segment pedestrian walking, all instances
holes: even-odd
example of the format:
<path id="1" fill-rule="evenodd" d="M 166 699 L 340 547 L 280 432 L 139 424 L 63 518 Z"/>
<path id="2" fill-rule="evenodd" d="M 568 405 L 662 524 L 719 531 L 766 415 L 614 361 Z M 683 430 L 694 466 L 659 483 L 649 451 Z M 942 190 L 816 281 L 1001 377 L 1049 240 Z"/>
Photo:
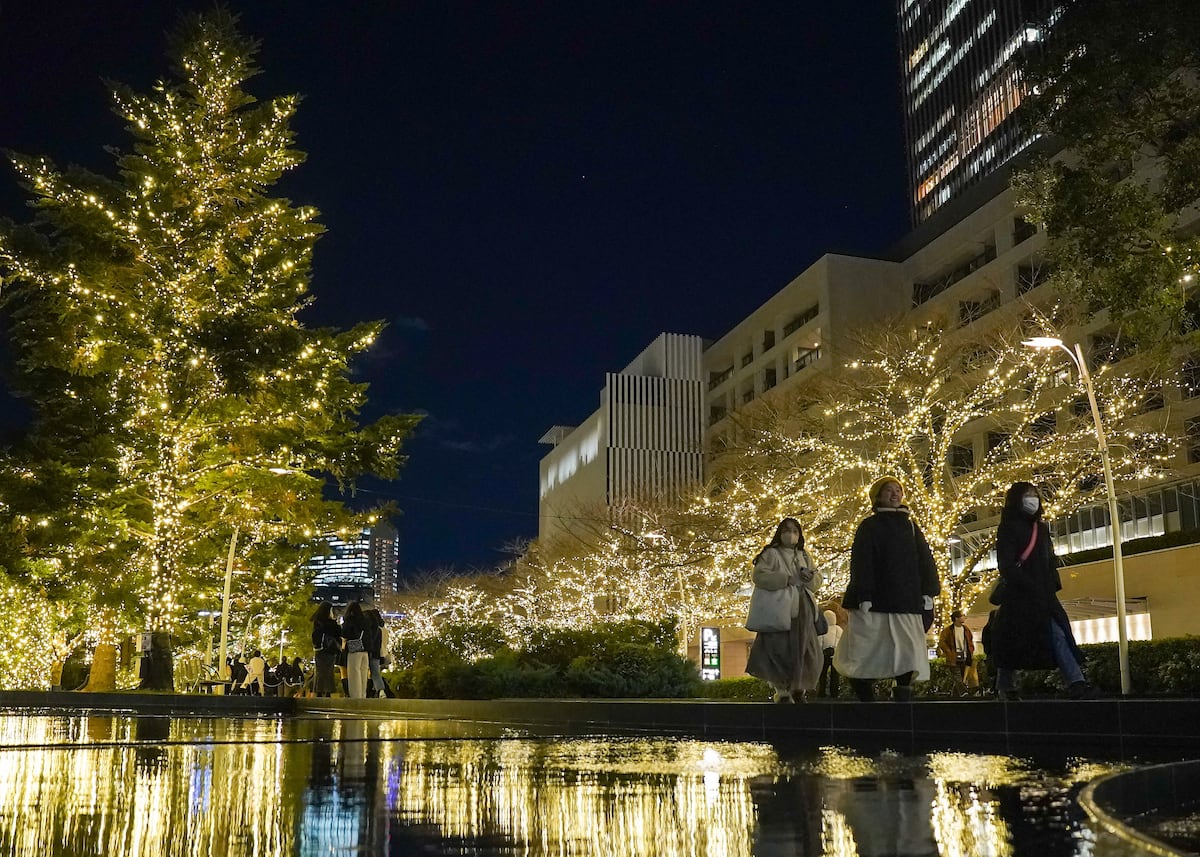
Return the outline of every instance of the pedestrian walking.
<path id="1" fill-rule="evenodd" d="M 773 701 L 784 703 L 803 701 L 808 690 L 815 688 L 821 671 L 822 657 L 816 621 L 825 619 L 817 607 L 815 595 L 821 584 L 821 576 L 804 547 L 803 535 L 799 522 L 793 518 L 786 518 L 779 524 L 771 541 L 755 558 L 752 579 L 754 585 L 747 628 L 758 632 L 749 654 L 746 672 L 770 683 L 774 691 Z M 756 607 L 768 604 L 774 615 L 769 623 L 763 624 L 756 615 Z"/>
<path id="2" fill-rule="evenodd" d="M 953 695 L 968 696 L 967 671 L 972 664 L 975 647 L 972 630 L 966 626 L 964 614 L 958 609 L 951 613 L 951 624 L 946 626 L 939 636 L 937 651 L 951 671 L 954 684 Z"/>
<path id="3" fill-rule="evenodd" d="M 359 602 L 355 601 L 349 604 L 343 617 L 341 632 L 345 644 L 347 693 L 350 698 L 365 699 L 367 680 L 369 675 L 368 632 L 370 625 Z"/>
<path id="4" fill-rule="evenodd" d="M 335 690 L 334 675 L 335 662 L 342 645 L 341 628 L 332 615 L 332 603 L 322 602 L 317 608 L 312 617 L 313 628 L 311 638 L 314 649 L 315 665 L 314 692 L 317 697 L 330 697 Z"/>
<path id="5" fill-rule="evenodd" d="M 819 679 L 817 692 L 819 697 L 837 698 L 840 691 L 840 676 L 833 664 L 833 658 L 837 645 L 841 638 L 843 631 L 837 622 L 837 613 L 832 610 L 825 610 L 823 614 L 829 630 L 819 638 L 823 654 L 823 665 Z"/>
<path id="6" fill-rule="evenodd" d="M 988 655 L 996 666 L 997 694 L 1004 700 L 1018 700 L 1019 669 L 1059 669 L 1071 698 L 1087 697 L 1095 694 L 1082 672 L 1083 658 L 1074 638 L 1067 615 L 1056 594 L 1062 587 L 1058 570 L 1059 560 L 1053 549 L 1049 528 L 1043 517 L 1044 508 L 1040 494 L 1031 482 L 1017 482 L 1008 489 L 997 533 L 996 548 L 1000 580 L 991 598 L 999 606 L 990 624 Z"/>
<path id="7" fill-rule="evenodd" d="M 898 477 L 886 476 L 874 481 L 868 493 L 873 512 L 858 525 L 852 546 L 850 580 L 841 605 L 848 610 L 847 626 L 834 654 L 833 664 L 840 674 L 847 677 L 859 701 L 873 701 L 876 679 L 895 678 L 894 701 L 911 701 L 913 678 L 928 679 L 929 669 L 923 613 L 933 609 L 933 598 L 940 593 L 940 584 L 930 547 L 904 504 L 904 488 Z"/>

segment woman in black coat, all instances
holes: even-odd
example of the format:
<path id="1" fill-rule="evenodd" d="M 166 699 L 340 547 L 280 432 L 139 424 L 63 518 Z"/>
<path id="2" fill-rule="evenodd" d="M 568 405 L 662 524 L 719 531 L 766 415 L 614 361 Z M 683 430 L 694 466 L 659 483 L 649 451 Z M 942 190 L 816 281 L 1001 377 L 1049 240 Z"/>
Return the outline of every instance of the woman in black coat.
<path id="1" fill-rule="evenodd" d="M 330 697 L 335 688 L 334 673 L 335 662 L 342 643 L 342 629 L 332 615 L 332 605 L 328 602 L 322 602 L 317 608 L 312 617 L 313 629 L 311 637 L 314 649 L 316 667 L 314 685 L 315 695 L 319 697 Z"/>
<path id="2" fill-rule="evenodd" d="M 1042 519 L 1043 510 L 1040 496 L 1035 486 L 1028 482 L 1017 482 L 1008 489 L 997 534 L 996 550 L 1000 579 L 1000 605 L 991 624 L 989 658 L 997 667 L 997 690 L 1001 699 L 1017 699 L 1018 670 L 1058 668 L 1067 684 L 1070 697 L 1077 698 L 1090 695 L 1091 689 L 1084 678 L 1081 666 L 1083 659 L 1072 633 L 1067 615 L 1056 594 L 1061 588 L 1057 557 L 1054 552 L 1048 525 Z"/>

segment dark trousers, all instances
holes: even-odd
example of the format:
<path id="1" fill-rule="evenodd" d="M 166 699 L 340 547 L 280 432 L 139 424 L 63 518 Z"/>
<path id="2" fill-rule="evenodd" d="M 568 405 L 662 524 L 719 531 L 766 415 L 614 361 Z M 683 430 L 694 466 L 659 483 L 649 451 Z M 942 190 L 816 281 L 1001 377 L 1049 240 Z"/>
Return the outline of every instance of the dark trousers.
<path id="1" fill-rule="evenodd" d="M 824 658 L 822 670 L 820 674 L 818 686 L 818 697 L 824 697 L 837 698 L 840 690 L 840 676 L 833 664 L 834 648 L 824 648 Z"/>

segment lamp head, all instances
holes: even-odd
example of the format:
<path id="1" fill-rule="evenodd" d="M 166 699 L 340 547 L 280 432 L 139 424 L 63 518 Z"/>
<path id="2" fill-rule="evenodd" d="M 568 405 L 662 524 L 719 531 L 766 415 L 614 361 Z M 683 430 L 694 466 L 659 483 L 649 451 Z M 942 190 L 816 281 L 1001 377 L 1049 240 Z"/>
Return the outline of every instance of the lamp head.
<path id="1" fill-rule="evenodd" d="M 1036 336 L 1022 341 L 1022 344 L 1028 347 L 1042 349 L 1063 347 L 1063 342 L 1060 338 L 1045 336 Z"/>

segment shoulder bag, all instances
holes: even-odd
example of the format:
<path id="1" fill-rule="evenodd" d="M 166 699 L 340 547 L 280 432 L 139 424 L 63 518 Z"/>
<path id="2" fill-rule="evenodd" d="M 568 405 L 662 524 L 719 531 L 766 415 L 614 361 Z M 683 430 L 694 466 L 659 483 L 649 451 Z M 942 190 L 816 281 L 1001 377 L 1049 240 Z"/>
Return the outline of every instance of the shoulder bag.
<path id="1" fill-rule="evenodd" d="M 752 590 L 748 612 L 744 627 L 748 630 L 756 632 L 776 632 L 790 630 L 792 618 L 798 614 L 799 602 L 796 587 L 786 586 L 777 590 L 770 590 L 755 586 Z"/>
<path id="2" fill-rule="evenodd" d="M 998 580 L 989 597 L 989 603 L 999 607 L 1002 604 L 1005 596 L 1005 580 L 1002 578 Z M 1029 558 L 1036 543 L 1038 530 L 1037 523 L 1038 522 L 1034 521 L 1030 540 L 1027 546 L 1021 554 L 1019 559 L 1019 563 L 1024 563 Z"/>

